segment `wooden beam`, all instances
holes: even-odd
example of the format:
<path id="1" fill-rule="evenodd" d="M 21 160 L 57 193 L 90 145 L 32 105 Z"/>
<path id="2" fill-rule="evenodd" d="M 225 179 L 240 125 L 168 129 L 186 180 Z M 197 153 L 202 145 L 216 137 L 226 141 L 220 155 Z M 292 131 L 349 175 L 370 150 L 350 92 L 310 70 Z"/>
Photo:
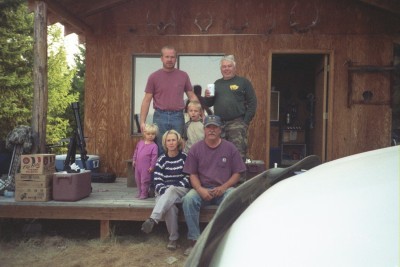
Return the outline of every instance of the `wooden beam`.
<path id="1" fill-rule="evenodd" d="M 108 220 L 101 220 L 100 223 L 100 239 L 103 240 L 108 239 L 110 236 L 110 221 Z"/>
<path id="2" fill-rule="evenodd" d="M 92 5 L 86 9 L 84 13 L 82 14 L 86 17 L 96 14 L 115 7 L 124 3 L 131 0 L 100 0 L 96 1 L 96 4 Z"/>
<path id="3" fill-rule="evenodd" d="M 400 1 L 398 0 L 359 0 L 359 1 L 372 6 L 377 7 L 384 10 L 395 14 L 400 15 Z"/>
<path id="4" fill-rule="evenodd" d="M 113 220 L 128 221 L 144 221 L 151 216 L 152 208 L 119 207 L 93 207 L 89 206 L 85 207 L 65 206 L 54 206 L 38 205 L 38 203 L 29 202 L 16 205 L 2 205 L 0 211 L 0 218 L 26 218 L 49 219 L 66 219 L 89 220 L 94 220 L 109 221 Z M 209 222 L 213 217 L 218 206 L 208 206 L 201 209 L 200 216 L 200 222 Z M 185 219 L 182 210 L 179 214 L 178 220 L 184 223 Z"/>
<path id="5" fill-rule="evenodd" d="M 93 29 L 83 21 L 79 18 L 77 17 L 66 8 L 60 4 L 56 1 L 52 0 L 42 0 L 47 3 L 49 11 L 50 10 L 54 13 L 61 17 L 71 25 L 76 28 L 85 33 L 93 33 Z"/>
<path id="6" fill-rule="evenodd" d="M 33 75 L 34 85 L 33 102 L 32 119 L 33 141 L 32 153 L 45 153 L 46 137 L 47 114 L 48 98 L 48 88 L 47 65 L 47 5 L 42 1 L 37 1 L 36 3 L 34 15 L 34 52 Z"/>

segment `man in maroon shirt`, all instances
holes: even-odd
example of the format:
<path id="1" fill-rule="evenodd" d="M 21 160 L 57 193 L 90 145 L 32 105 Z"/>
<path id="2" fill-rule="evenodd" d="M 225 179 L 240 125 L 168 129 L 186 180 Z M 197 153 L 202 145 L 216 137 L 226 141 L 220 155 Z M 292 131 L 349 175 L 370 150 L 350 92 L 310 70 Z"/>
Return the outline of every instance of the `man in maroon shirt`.
<path id="1" fill-rule="evenodd" d="M 233 190 L 235 185 L 239 182 L 241 173 L 245 171 L 246 167 L 237 148 L 232 143 L 221 138 L 221 120 L 219 116 L 211 115 L 205 118 L 204 127 L 205 139 L 196 143 L 190 148 L 183 170 L 183 172 L 190 174 L 190 181 L 193 188 L 183 197 L 183 209 L 188 229 L 188 239 L 191 240 L 191 246 L 185 251 L 185 255 L 189 254 L 196 241 L 200 235 L 199 218 L 200 208 L 206 205 L 219 205 L 228 194 Z"/>
<path id="2" fill-rule="evenodd" d="M 149 76 L 145 90 L 145 95 L 142 102 L 140 114 L 140 123 L 141 131 L 143 132 L 151 101 L 153 100 L 153 105 L 154 111 L 153 122 L 157 125 L 159 129 L 157 137 L 157 142 L 159 149 L 159 155 L 164 153 L 161 142 L 162 137 L 165 132 L 173 129 L 181 134 L 183 133 L 184 119 L 184 112 L 185 104 L 183 99 L 184 93 L 192 101 L 198 101 L 197 97 L 194 93 L 188 74 L 185 72 L 175 68 L 176 60 L 176 49 L 170 46 L 166 46 L 161 49 L 161 60 L 163 64 L 162 68 L 153 73 Z"/>

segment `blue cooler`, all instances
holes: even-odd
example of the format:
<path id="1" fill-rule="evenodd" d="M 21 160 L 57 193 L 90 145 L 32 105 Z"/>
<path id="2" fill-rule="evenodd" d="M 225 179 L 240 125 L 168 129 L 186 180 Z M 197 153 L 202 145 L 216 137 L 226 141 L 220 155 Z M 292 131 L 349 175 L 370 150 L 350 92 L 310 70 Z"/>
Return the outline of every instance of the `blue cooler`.
<path id="1" fill-rule="evenodd" d="M 90 158 L 86 161 L 86 170 L 90 170 L 93 172 L 99 172 L 100 168 L 100 157 L 97 155 L 86 155 Z M 63 154 L 61 155 L 56 155 L 56 168 L 57 172 L 65 170 L 64 169 L 64 163 L 66 159 L 67 154 Z M 76 164 L 82 169 L 83 169 L 83 167 L 80 154 L 76 154 L 75 163 Z"/>

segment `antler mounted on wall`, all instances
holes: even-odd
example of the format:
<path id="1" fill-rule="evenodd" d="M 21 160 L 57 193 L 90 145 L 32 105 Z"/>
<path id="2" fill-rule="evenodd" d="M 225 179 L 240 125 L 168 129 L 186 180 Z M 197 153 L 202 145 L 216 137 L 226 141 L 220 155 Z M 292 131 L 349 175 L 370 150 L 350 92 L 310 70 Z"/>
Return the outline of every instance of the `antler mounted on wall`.
<path id="1" fill-rule="evenodd" d="M 264 33 L 266 35 L 270 35 L 275 27 L 276 27 L 276 21 L 274 18 L 273 21 L 269 27 Z M 268 18 L 267 14 L 265 17 Z"/>
<path id="2" fill-rule="evenodd" d="M 201 33 L 207 33 L 209 28 L 212 26 L 213 22 L 213 18 L 211 14 L 209 12 L 208 15 L 209 15 L 208 24 L 203 28 L 199 23 L 199 18 L 200 14 L 201 13 L 197 14 L 195 18 L 194 23 L 199 29 Z"/>
<path id="3" fill-rule="evenodd" d="M 226 26 L 236 34 L 241 34 L 247 27 L 248 29 L 249 23 L 247 18 L 246 21 L 240 26 L 233 26 L 232 24 L 232 20 L 230 20 L 232 19 L 228 20 Z"/>
<path id="4" fill-rule="evenodd" d="M 290 26 L 295 32 L 300 33 L 305 33 L 309 31 L 314 27 L 317 25 L 319 18 L 319 11 L 317 7 L 315 7 L 316 14 L 314 20 L 308 25 L 304 27 L 300 27 L 298 21 L 297 23 L 294 19 L 295 11 L 297 5 L 297 1 L 293 6 L 290 12 L 289 24 Z"/>
<path id="5" fill-rule="evenodd" d="M 156 28 L 159 35 L 164 35 L 166 31 L 169 26 L 176 27 L 175 16 L 173 12 L 171 14 L 171 19 L 168 23 L 161 21 L 157 24 L 151 23 L 150 18 L 150 11 L 148 11 L 146 19 L 147 21 L 147 25 L 150 29 L 150 27 L 154 27 Z"/>

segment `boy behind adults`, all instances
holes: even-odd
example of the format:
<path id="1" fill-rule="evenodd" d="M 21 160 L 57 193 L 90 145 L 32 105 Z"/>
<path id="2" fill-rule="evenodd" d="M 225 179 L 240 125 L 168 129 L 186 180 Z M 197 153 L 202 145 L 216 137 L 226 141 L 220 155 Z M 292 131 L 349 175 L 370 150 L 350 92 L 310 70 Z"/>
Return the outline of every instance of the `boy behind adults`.
<path id="1" fill-rule="evenodd" d="M 190 116 L 190 120 L 185 124 L 183 134 L 182 136 L 185 141 L 185 145 L 183 151 L 187 154 L 191 146 L 197 142 L 204 139 L 204 135 L 203 112 L 200 102 L 194 101 L 190 101 L 187 107 L 189 116 Z"/>
<path id="2" fill-rule="evenodd" d="M 189 255 L 196 241 L 200 235 L 199 218 L 200 208 L 207 205 L 219 205 L 228 194 L 233 190 L 235 185 L 239 182 L 241 173 L 245 171 L 246 167 L 238 150 L 232 143 L 221 138 L 221 121 L 220 117 L 213 115 L 205 117 L 204 126 L 204 132 L 205 136 L 204 140 L 198 142 L 193 145 L 189 151 L 183 170 L 183 172 L 190 174 L 190 181 L 193 188 L 183 197 L 183 209 L 188 229 L 188 238 L 192 243 L 185 252 L 185 255 Z"/>

